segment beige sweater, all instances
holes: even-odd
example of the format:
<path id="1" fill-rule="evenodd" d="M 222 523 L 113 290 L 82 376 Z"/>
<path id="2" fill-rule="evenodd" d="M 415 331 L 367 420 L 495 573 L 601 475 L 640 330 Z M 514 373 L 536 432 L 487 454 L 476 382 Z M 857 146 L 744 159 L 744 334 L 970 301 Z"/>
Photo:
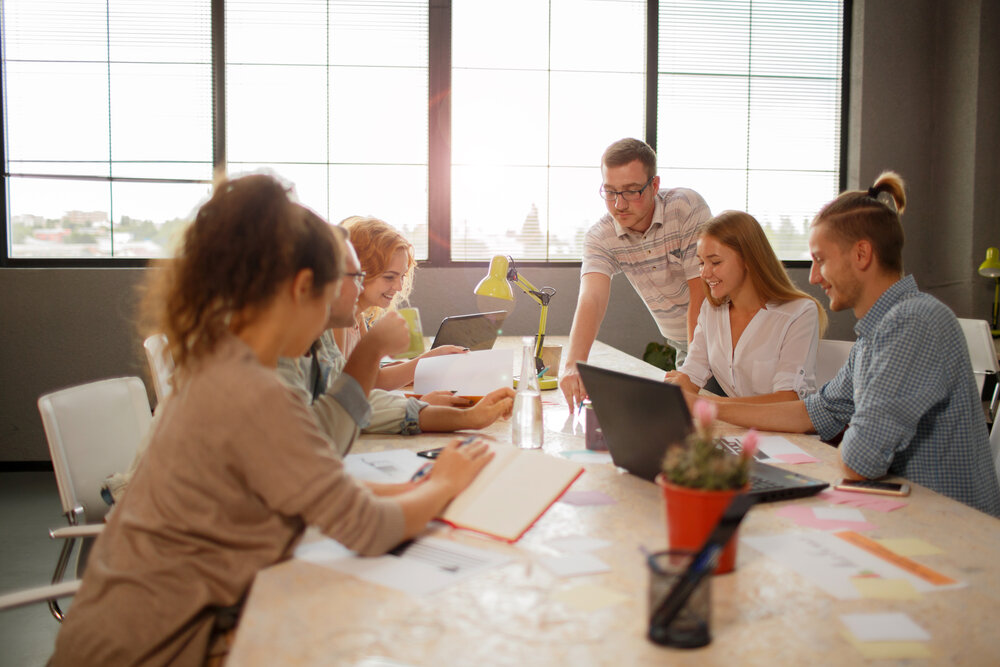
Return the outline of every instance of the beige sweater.
<path id="1" fill-rule="evenodd" d="M 250 349 L 236 338 L 229 338 L 191 373 L 166 404 L 135 477 L 91 553 L 84 580 L 57 638 L 53 665 L 202 664 L 214 622 L 213 608 L 237 604 L 248 590 L 257 571 L 288 557 L 293 542 L 308 523 L 362 554 L 381 554 L 402 540 L 405 520 L 397 503 L 378 498 L 349 478 L 307 408 L 279 381 L 274 371 L 259 364 Z"/>

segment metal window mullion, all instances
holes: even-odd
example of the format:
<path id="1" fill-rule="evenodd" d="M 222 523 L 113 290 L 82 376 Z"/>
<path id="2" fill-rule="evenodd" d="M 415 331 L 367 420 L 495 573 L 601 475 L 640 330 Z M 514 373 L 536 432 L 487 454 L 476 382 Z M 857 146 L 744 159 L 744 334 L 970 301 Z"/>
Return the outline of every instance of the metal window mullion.
<path id="1" fill-rule="evenodd" d="M 221 180 L 227 174 L 226 129 L 226 81 L 225 24 L 225 0 L 211 0 L 212 103 L 213 127 L 212 131 L 213 149 L 213 176 L 215 181 Z"/>
<path id="2" fill-rule="evenodd" d="M 451 27 L 452 21 L 451 0 L 429 0 L 428 89 L 429 101 L 428 118 L 428 259 L 430 264 L 440 266 L 451 262 L 451 149 Z"/>

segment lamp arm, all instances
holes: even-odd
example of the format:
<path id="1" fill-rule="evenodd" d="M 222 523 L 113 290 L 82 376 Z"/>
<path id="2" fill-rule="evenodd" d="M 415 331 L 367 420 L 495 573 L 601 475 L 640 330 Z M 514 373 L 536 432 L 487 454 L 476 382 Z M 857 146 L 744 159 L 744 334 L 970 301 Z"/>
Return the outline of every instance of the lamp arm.
<path id="1" fill-rule="evenodd" d="M 539 322 L 538 333 L 536 337 L 535 355 L 536 363 L 536 368 L 540 373 L 542 369 L 542 355 L 544 338 L 546 329 L 548 303 L 541 304 L 540 322 Z"/>
<path id="2" fill-rule="evenodd" d="M 513 279 L 509 275 L 507 279 L 516 285 L 526 294 L 530 297 L 537 303 L 544 306 L 548 304 L 543 302 L 542 298 L 538 296 L 539 292 L 529 281 L 515 272 Z"/>

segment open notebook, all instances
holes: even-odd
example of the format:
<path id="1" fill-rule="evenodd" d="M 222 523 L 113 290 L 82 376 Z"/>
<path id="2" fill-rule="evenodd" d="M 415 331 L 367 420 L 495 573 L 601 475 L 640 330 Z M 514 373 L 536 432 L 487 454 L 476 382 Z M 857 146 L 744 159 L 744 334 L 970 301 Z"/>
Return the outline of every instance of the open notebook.
<path id="1" fill-rule="evenodd" d="M 511 446 L 493 445 L 494 457 L 467 489 L 452 501 L 438 519 L 457 528 L 470 530 L 511 542 L 517 541 L 563 494 L 583 472 L 583 467 L 565 459 L 547 455 L 540 451 L 519 450 Z"/>

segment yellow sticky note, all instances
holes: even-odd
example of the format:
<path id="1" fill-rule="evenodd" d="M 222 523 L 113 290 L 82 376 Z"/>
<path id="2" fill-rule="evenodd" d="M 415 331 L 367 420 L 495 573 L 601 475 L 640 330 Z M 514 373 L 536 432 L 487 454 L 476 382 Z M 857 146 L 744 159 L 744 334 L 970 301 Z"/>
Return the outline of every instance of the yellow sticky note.
<path id="1" fill-rule="evenodd" d="M 886 538 L 876 540 L 881 545 L 900 555 L 908 557 L 916 556 L 940 554 L 945 552 L 943 550 L 919 538 Z"/>
<path id="2" fill-rule="evenodd" d="M 582 585 L 573 588 L 556 592 L 552 597 L 558 601 L 586 612 L 590 612 L 626 601 L 630 597 L 607 588 L 596 585 Z"/>
<path id="3" fill-rule="evenodd" d="M 879 641 L 865 642 L 857 640 L 851 633 L 845 631 L 842 636 L 868 659 L 894 659 L 917 658 L 932 658 L 933 654 L 926 643 L 913 641 Z"/>
<path id="4" fill-rule="evenodd" d="M 910 581 L 903 579 L 885 579 L 874 577 L 855 577 L 850 580 L 855 588 L 863 598 L 904 600 L 920 599 L 921 595 L 915 588 Z"/>

